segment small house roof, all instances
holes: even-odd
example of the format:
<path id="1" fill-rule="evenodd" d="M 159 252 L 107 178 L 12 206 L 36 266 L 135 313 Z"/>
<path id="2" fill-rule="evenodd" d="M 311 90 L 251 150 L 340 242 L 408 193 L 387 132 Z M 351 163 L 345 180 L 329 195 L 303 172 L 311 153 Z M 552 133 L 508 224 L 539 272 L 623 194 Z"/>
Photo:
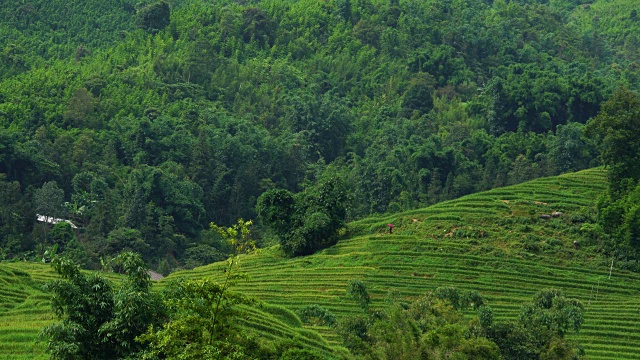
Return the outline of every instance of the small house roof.
<path id="1" fill-rule="evenodd" d="M 49 216 L 38 214 L 36 214 L 37 218 L 37 221 L 52 224 L 56 224 L 60 222 L 65 222 L 70 224 L 72 228 L 77 229 L 79 228 L 69 220 L 64 219 L 56 218 Z"/>

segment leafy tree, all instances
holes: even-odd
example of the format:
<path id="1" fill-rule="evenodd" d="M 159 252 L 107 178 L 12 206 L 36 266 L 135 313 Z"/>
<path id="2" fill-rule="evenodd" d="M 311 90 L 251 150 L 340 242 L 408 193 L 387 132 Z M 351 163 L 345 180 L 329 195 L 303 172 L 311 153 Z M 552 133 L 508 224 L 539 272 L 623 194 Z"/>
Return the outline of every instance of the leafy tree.
<path id="1" fill-rule="evenodd" d="M 588 125 L 588 133 L 593 136 L 600 145 L 602 153 L 602 161 L 607 166 L 610 182 L 611 192 L 614 197 L 621 197 L 628 189 L 628 183 L 635 184 L 640 178 L 640 171 L 636 165 L 639 161 L 640 147 L 639 135 L 636 130 L 640 124 L 640 101 L 635 93 L 625 88 L 619 88 L 610 99 L 603 104 L 600 112 Z"/>
<path id="2" fill-rule="evenodd" d="M 357 280 L 353 280 L 348 283 L 347 290 L 347 296 L 352 299 L 356 301 L 363 310 L 367 311 L 371 300 L 369 293 L 365 285 L 361 281 Z"/>
<path id="3" fill-rule="evenodd" d="M 144 240 L 141 232 L 135 229 L 127 228 L 117 228 L 110 232 L 103 246 L 105 247 L 101 255 L 106 256 L 112 253 L 116 253 L 127 250 L 128 251 L 133 251 L 143 254 L 149 253 L 150 247 Z"/>
<path id="4" fill-rule="evenodd" d="M 585 125 L 577 123 L 570 123 L 566 125 L 559 125 L 556 130 L 556 134 L 549 139 L 549 152 L 548 157 L 555 172 L 562 173 L 571 171 L 575 171 L 588 168 L 592 163 L 596 151 L 595 144 L 585 136 Z"/>
<path id="5" fill-rule="evenodd" d="M 600 145 L 602 162 L 607 166 L 609 181 L 609 194 L 598 202 L 598 223 L 608 235 L 608 240 L 605 246 L 610 254 L 620 257 L 624 260 L 638 260 L 640 252 L 640 243 L 638 235 L 640 227 L 639 214 L 637 207 L 638 193 L 637 185 L 640 178 L 640 173 L 637 169 L 638 153 L 640 149 L 640 139 L 637 134 L 636 128 L 640 123 L 640 101 L 636 94 L 625 88 L 619 88 L 602 107 L 601 112 L 587 124 L 587 131 Z"/>
<path id="6" fill-rule="evenodd" d="M 122 285 L 115 288 L 113 292 L 113 314 L 109 321 L 101 325 L 99 332 L 103 342 L 107 343 L 119 358 L 123 358 L 136 354 L 145 349 L 144 345 L 137 342 L 136 338 L 145 332 L 150 327 L 159 325 L 165 318 L 165 309 L 159 295 L 151 292 L 151 282 L 147 267 L 138 254 L 130 252 L 124 252 L 114 259 L 115 268 L 126 275 L 126 279 Z"/>
<path id="7" fill-rule="evenodd" d="M 65 213 L 64 200 L 64 191 L 58 187 L 58 185 L 54 180 L 43 184 L 41 188 L 36 190 L 34 194 L 35 209 L 37 213 L 50 217 L 64 217 Z"/>
<path id="8" fill-rule="evenodd" d="M 262 219 L 279 237 L 282 249 L 289 256 L 309 255 L 320 249 L 333 245 L 337 242 L 339 231 L 344 227 L 346 215 L 346 198 L 344 185 L 338 178 L 332 178 L 322 183 L 317 187 L 310 188 L 294 197 L 287 190 L 271 190 L 263 194 L 258 200 L 256 208 Z"/>
<path id="9" fill-rule="evenodd" d="M 403 102 L 403 108 L 409 113 L 406 115 L 410 115 L 410 112 L 415 110 L 421 113 L 427 113 L 433 108 L 433 101 L 432 97 L 435 90 L 435 79 L 429 73 L 417 73 L 411 80 L 404 95 Z"/>
<path id="10" fill-rule="evenodd" d="M 261 46 L 269 45 L 272 43 L 273 31 L 273 26 L 268 16 L 262 9 L 253 7 L 252 8 L 248 8 L 243 11 L 244 29 L 243 38 L 245 42 L 256 41 Z"/>
<path id="11" fill-rule="evenodd" d="M 235 318 L 237 311 L 237 305 L 251 303 L 251 300 L 240 294 L 232 292 L 230 288 L 243 276 L 237 273 L 238 261 L 237 255 L 253 249 L 249 227 L 252 222 L 239 219 L 236 225 L 225 228 L 211 224 L 212 228 L 217 231 L 233 245 L 234 252 L 227 261 L 224 280 L 220 283 L 210 278 L 185 280 L 172 283 L 165 292 L 163 301 L 169 312 L 167 322 L 160 327 L 150 327 L 146 333 L 139 338 L 141 342 L 149 344 L 149 349 L 141 358 L 148 359 L 155 359 L 159 357 L 167 359 L 203 359 L 226 358 L 242 358 L 246 356 L 242 345 L 242 339 Z"/>
<path id="12" fill-rule="evenodd" d="M 293 194 L 287 190 L 283 189 L 273 189 L 265 192 L 258 198 L 256 206 L 256 211 L 261 220 L 279 236 L 284 237 L 290 231 L 293 224 L 293 220 L 295 209 L 295 200 Z"/>
<path id="13" fill-rule="evenodd" d="M 337 3 L 337 11 L 340 16 L 346 21 L 350 21 L 351 20 L 352 12 L 352 5 L 350 0 L 338 0 Z"/>
<path id="14" fill-rule="evenodd" d="M 49 241 L 62 247 L 63 247 L 76 239 L 72 228 L 70 224 L 66 222 L 61 222 L 54 225 L 51 231 L 47 235 Z"/>
<path id="15" fill-rule="evenodd" d="M 68 107 L 63 116 L 70 121 L 70 123 L 79 128 L 89 125 L 88 118 L 94 110 L 94 101 L 93 96 L 86 88 L 80 88 L 75 91 L 73 95 L 69 100 Z"/>
<path id="16" fill-rule="evenodd" d="M 164 1 L 159 1 L 145 6 L 138 10 L 137 14 L 139 18 L 140 26 L 146 31 L 153 33 L 157 33 L 170 24 L 170 6 L 168 2 Z"/>
<path id="17" fill-rule="evenodd" d="M 340 320 L 337 327 L 346 347 L 354 354 L 373 359 L 404 359 L 427 358 L 442 359 L 447 358 L 464 359 L 550 359 L 556 356 L 560 359 L 583 359 L 583 351 L 573 342 L 563 337 L 569 332 L 579 331 L 582 325 L 584 310 L 583 306 L 578 300 L 565 298 L 561 292 L 556 290 L 544 290 L 535 295 L 532 302 L 524 306 L 517 321 L 499 322 L 494 320 L 493 311 L 481 301 L 481 295 L 472 290 L 466 294 L 454 288 L 443 287 L 410 303 L 394 300 L 385 308 L 373 310 L 369 308 L 365 315 L 347 317 Z M 459 311 L 471 305 L 468 298 L 484 304 L 477 307 L 477 316 L 469 320 Z M 459 308 L 452 306 L 457 302 Z"/>
<path id="18" fill-rule="evenodd" d="M 115 288 L 108 281 L 98 274 L 85 274 L 72 261 L 58 257 L 52 261 L 52 265 L 62 279 L 53 281 L 46 286 L 47 290 L 53 292 L 52 305 L 54 312 L 61 321 L 45 327 L 40 335 L 47 341 L 47 350 L 53 359 L 104 359 L 125 358 L 143 348 L 133 340 L 151 325 L 160 321 L 163 310 L 158 297 L 150 292 L 150 280 L 140 256 L 132 253 L 124 253 L 114 260 L 127 277 L 122 286 Z"/>
<path id="19" fill-rule="evenodd" d="M 317 305 L 310 305 L 300 310 L 300 320 L 306 323 L 312 322 L 315 318 L 320 324 L 332 327 L 336 325 L 336 317 L 328 310 Z"/>
<path id="20" fill-rule="evenodd" d="M 430 293 L 411 303 L 392 301 L 389 306 L 380 310 L 368 310 L 366 316 L 355 316 L 341 319 L 338 326 L 339 333 L 343 336 L 344 343 L 355 355 L 362 355 L 366 358 L 379 359 L 453 358 L 458 359 L 500 359 L 499 347 L 494 342 L 474 331 L 476 319 L 469 322 L 451 304 L 448 300 L 443 301 L 435 293 Z M 450 288 L 445 291 L 439 291 L 440 294 L 459 294 L 458 290 Z M 352 289 L 352 281 L 347 289 Z"/>
<path id="21" fill-rule="evenodd" d="M 107 280 L 97 275 L 86 275 L 81 272 L 79 267 L 70 261 L 62 258 L 57 258 L 52 261 L 53 268 L 64 279 L 54 281 L 46 286 L 46 290 L 53 292 L 52 305 L 54 312 L 62 321 L 46 327 L 42 330 L 42 335 L 47 341 L 47 350 L 53 359 L 106 359 L 116 357 L 109 345 L 102 341 L 98 333 L 100 326 L 111 319 L 114 305 L 112 295 L 113 289 Z"/>
<path id="22" fill-rule="evenodd" d="M 23 202 L 23 198 L 20 187 L 20 183 L 16 181 L 8 182 L 4 180 L 4 175 L 0 173 L 0 240 L 0 247 L 4 252 L 5 256 L 19 254 L 22 250 L 21 233 L 25 230 L 26 216 L 24 207 L 28 205 Z"/>
<path id="23" fill-rule="evenodd" d="M 168 359 L 205 359 L 222 357 L 229 358 L 238 358 L 243 356 L 243 351 L 236 341 L 236 331 L 233 327 L 234 306 L 240 304 L 249 302 L 242 296 L 228 292 L 228 288 L 234 281 L 233 276 L 229 275 L 222 286 L 211 279 L 187 280 L 181 283 L 172 285 L 165 297 L 164 302 L 170 310 L 168 322 L 161 327 L 151 329 L 139 339 L 150 344 L 150 349 L 143 358 L 154 358 L 158 356 Z"/>
<path id="24" fill-rule="evenodd" d="M 568 332 L 579 332 L 582 326 L 584 313 L 584 306 L 577 299 L 566 299 L 561 291 L 554 289 L 539 291 L 534 297 L 530 305 L 524 307 L 518 320 L 527 327 L 535 327 L 542 326 L 552 334 L 562 337 Z"/>
<path id="25" fill-rule="evenodd" d="M 503 359 L 547 359 L 552 358 L 554 354 L 558 354 L 559 358 L 580 359 L 584 355 L 582 350 L 573 342 L 564 337 L 569 332 L 578 332 L 582 326 L 584 314 L 584 306 L 577 300 L 564 297 L 561 291 L 553 289 L 547 289 L 537 293 L 530 304 L 524 306 L 521 310 L 520 316 L 516 322 L 493 322 L 491 311 L 485 311 L 482 315 L 481 324 L 489 339 L 493 340 L 500 348 Z"/>
<path id="26" fill-rule="evenodd" d="M 226 254 L 215 248 L 209 245 L 201 244 L 203 245 L 198 245 L 188 248 L 185 252 L 185 267 L 189 269 L 204 265 L 209 264 L 220 261 L 222 261 L 226 258 Z"/>

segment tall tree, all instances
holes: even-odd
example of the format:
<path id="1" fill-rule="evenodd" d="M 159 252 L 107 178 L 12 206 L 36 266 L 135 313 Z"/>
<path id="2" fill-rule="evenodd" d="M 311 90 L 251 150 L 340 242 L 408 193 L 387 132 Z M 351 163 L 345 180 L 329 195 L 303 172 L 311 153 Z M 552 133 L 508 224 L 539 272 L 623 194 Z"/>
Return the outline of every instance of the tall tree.
<path id="1" fill-rule="evenodd" d="M 50 217 L 62 217 L 65 215 L 64 198 L 64 191 L 58 187 L 57 181 L 50 181 L 43 184 L 41 188 L 36 190 L 34 194 L 35 209 L 38 214 Z"/>
<path id="2" fill-rule="evenodd" d="M 607 166 L 610 181 L 611 193 L 614 197 L 619 197 L 626 191 L 631 190 L 640 178 L 640 169 L 637 165 L 640 161 L 640 101 L 638 95 L 626 88 L 621 88 L 614 92 L 610 99 L 603 104 L 600 112 L 588 125 L 588 133 L 595 137 L 601 148 L 603 163 Z"/>

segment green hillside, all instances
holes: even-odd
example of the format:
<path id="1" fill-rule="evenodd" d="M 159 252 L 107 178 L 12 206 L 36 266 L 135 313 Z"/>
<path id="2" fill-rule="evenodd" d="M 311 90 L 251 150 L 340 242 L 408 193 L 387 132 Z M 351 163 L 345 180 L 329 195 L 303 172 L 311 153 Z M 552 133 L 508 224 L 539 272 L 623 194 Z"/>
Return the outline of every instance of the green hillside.
<path id="1" fill-rule="evenodd" d="M 381 306 L 390 291 L 397 291 L 403 298 L 414 299 L 439 286 L 453 286 L 460 289 L 477 290 L 486 296 L 498 319 L 515 318 L 520 307 L 539 290 L 552 287 L 561 289 L 568 295 L 582 301 L 586 307 L 585 323 L 580 333 L 572 337 L 584 346 L 589 359 L 638 359 L 640 325 L 636 320 L 640 299 L 640 275 L 619 270 L 615 263 L 609 279 L 609 260 L 597 255 L 598 243 L 586 239 L 579 229 L 592 214 L 596 199 L 606 188 L 605 172 L 600 168 L 543 179 L 471 195 L 425 208 L 387 216 L 370 218 L 349 224 L 350 235 L 335 246 L 314 255 L 290 259 L 284 258 L 277 247 L 259 250 L 256 254 L 240 257 L 240 268 L 250 276 L 234 289 L 267 303 L 245 308 L 239 322 L 262 341 L 295 338 L 327 354 L 342 354 L 340 339 L 333 329 L 321 326 L 304 327 L 294 312 L 306 306 L 316 304 L 328 309 L 339 317 L 360 312 L 358 306 L 344 295 L 349 280 L 359 279 L 368 286 L 373 296 L 373 306 Z M 44 344 L 35 342 L 40 329 L 53 320 L 47 295 L 41 289 L 44 282 L 56 276 L 47 264 L 0 263 L 0 359 L 45 359 Z M 156 287 L 161 289 L 172 279 L 210 276 L 223 278 L 224 264 L 217 263 L 187 271 L 178 272 L 159 282 Z M 539 219 L 539 214 L 563 211 L 563 217 L 550 220 Z M 387 223 L 396 224 L 393 234 L 387 234 Z M 580 249 L 574 249 L 573 241 L 580 242 Z"/>
<path id="2" fill-rule="evenodd" d="M 240 218 L 256 219 L 256 199 L 273 188 L 299 193 L 332 177 L 342 179 L 351 200 L 347 215 L 350 220 L 426 206 L 481 191 L 600 165 L 598 142 L 585 134 L 586 124 L 619 87 L 640 90 L 640 68 L 637 64 L 640 2 L 633 0 L 483 0 L 215 0 L 113 0 L 73 2 L 36 0 L 6 0 L 0 10 L 0 258 L 37 260 L 54 242 L 87 268 L 100 268 L 100 258 L 113 256 L 127 247 L 139 252 L 152 268 L 164 273 L 222 260 L 229 252 L 209 230 L 209 222 L 228 227 Z M 35 222 L 37 214 L 72 220 L 81 230 L 52 239 L 46 225 Z"/>
<path id="3" fill-rule="evenodd" d="M 56 319 L 51 310 L 50 295 L 42 290 L 42 284 L 57 277 L 49 265 L 29 263 L 6 263 L 0 263 L 0 359 L 12 360 L 25 359 L 48 359 L 45 349 L 45 342 L 38 342 L 38 335 L 44 326 L 52 323 Z M 245 336 L 253 337 L 262 345 L 292 339 L 329 357 L 344 354 L 346 350 L 329 343 L 315 331 L 303 328 L 302 322 L 293 312 L 280 306 L 259 302 L 254 305 L 243 305 L 238 316 L 240 325 L 245 328 Z M 118 276 L 104 274 L 112 280 L 117 280 Z"/>
<path id="4" fill-rule="evenodd" d="M 302 324 L 296 312 L 316 303 L 343 319 L 359 310 L 344 294 L 349 281 L 360 280 L 373 292 L 373 309 L 381 309 L 390 291 L 410 301 L 441 285 L 482 292 L 500 320 L 516 319 L 520 308 L 537 291 L 552 286 L 587 305 L 586 324 L 574 338 L 584 345 L 590 359 L 640 358 L 640 327 L 635 320 L 640 308 L 640 166 L 640 27 L 639 0 L 312 0 L 5 0 L 0 7 L 0 359 L 43 358 L 45 344 L 36 342 L 41 327 L 55 320 L 43 284 L 56 276 L 49 266 L 38 263 L 53 253 L 68 258 L 87 271 L 108 268 L 114 255 L 135 251 L 150 268 L 169 277 L 154 288 L 167 290 L 172 279 L 225 276 L 220 261 L 257 247 L 257 252 L 238 257 L 249 277 L 237 289 L 261 301 L 241 308 L 242 317 L 228 316 L 245 330 L 226 343 L 273 357 L 284 352 L 281 340 L 291 339 L 322 354 L 348 354 L 334 328 Z M 112 348 L 131 343 L 136 332 L 111 331 L 132 336 L 126 341 L 72 341 Z M 235 224 L 253 224 L 240 232 L 243 243 L 224 229 L 236 231 Z M 117 357 L 89 347 L 87 352 Z M 120 285 L 123 277 L 105 275 Z M 133 324 L 147 330 L 149 321 Z"/>
<path id="5" fill-rule="evenodd" d="M 258 254 L 241 258 L 241 266 L 250 276 L 249 280 L 240 284 L 238 290 L 266 301 L 296 310 L 315 303 L 341 316 L 360 311 L 354 302 L 346 299 L 345 290 L 348 280 L 361 279 L 374 295 L 373 306 L 380 306 L 390 290 L 397 290 L 402 297 L 415 298 L 439 286 L 453 286 L 462 289 L 477 290 L 487 297 L 498 318 L 514 318 L 520 306 L 539 290 L 552 287 L 561 289 L 567 294 L 583 301 L 587 308 L 583 330 L 574 338 L 583 345 L 590 359 L 639 359 L 640 329 L 637 314 L 640 303 L 640 275 L 618 270 L 615 265 L 610 279 L 607 261 L 596 254 L 597 243 L 587 241 L 580 232 L 581 222 L 590 216 L 596 199 L 606 188 L 605 172 L 599 168 L 530 182 L 471 195 L 426 208 L 379 218 L 371 218 L 349 224 L 355 235 L 315 255 L 292 259 L 283 259 L 277 248 L 261 250 Z M 172 274 L 169 279 L 222 274 L 222 264 L 213 264 L 192 270 Z M 564 214 L 561 218 L 549 220 L 538 219 L 538 214 L 561 210 Z M 337 344 L 339 339 L 330 328 L 316 327 L 329 341 Z M 385 233 L 389 221 L 396 225 L 393 235 Z M 574 249 L 572 241 L 580 241 L 580 250 Z"/>

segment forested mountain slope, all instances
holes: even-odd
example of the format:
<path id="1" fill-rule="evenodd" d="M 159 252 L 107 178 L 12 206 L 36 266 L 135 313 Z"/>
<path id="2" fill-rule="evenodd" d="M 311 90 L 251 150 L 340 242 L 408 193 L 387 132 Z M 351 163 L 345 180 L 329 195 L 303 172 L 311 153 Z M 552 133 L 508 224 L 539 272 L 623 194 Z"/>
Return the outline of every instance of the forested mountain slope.
<path id="1" fill-rule="evenodd" d="M 38 258 L 54 244 L 88 266 L 97 267 L 100 259 L 126 248 L 140 252 L 152 266 L 165 272 L 223 259 L 228 250 L 207 224 L 230 225 L 240 218 L 255 218 L 255 200 L 267 189 L 282 188 L 295 192 L 313 188 L 321 179 L 343 178 L 350 198 L 349 219 L 414 208 L 478 191 L 547 175 L 586 168 L 598 164 L 596 146 L 583 132 L 585 122 L 599 111 L 601 102 L 620 86 L 638 90 L 637 1 L 533 1 L 412 0 L 258 1 L 206 1 L 136 2 L 125 0 L 63 2 L 34 0 L 4 2 L 0 16 L 0 257 Z M 80 228 L 77 232 L 63 224 L 54 226 L 35 223 L 36 213 L 69 220 Z"/>

